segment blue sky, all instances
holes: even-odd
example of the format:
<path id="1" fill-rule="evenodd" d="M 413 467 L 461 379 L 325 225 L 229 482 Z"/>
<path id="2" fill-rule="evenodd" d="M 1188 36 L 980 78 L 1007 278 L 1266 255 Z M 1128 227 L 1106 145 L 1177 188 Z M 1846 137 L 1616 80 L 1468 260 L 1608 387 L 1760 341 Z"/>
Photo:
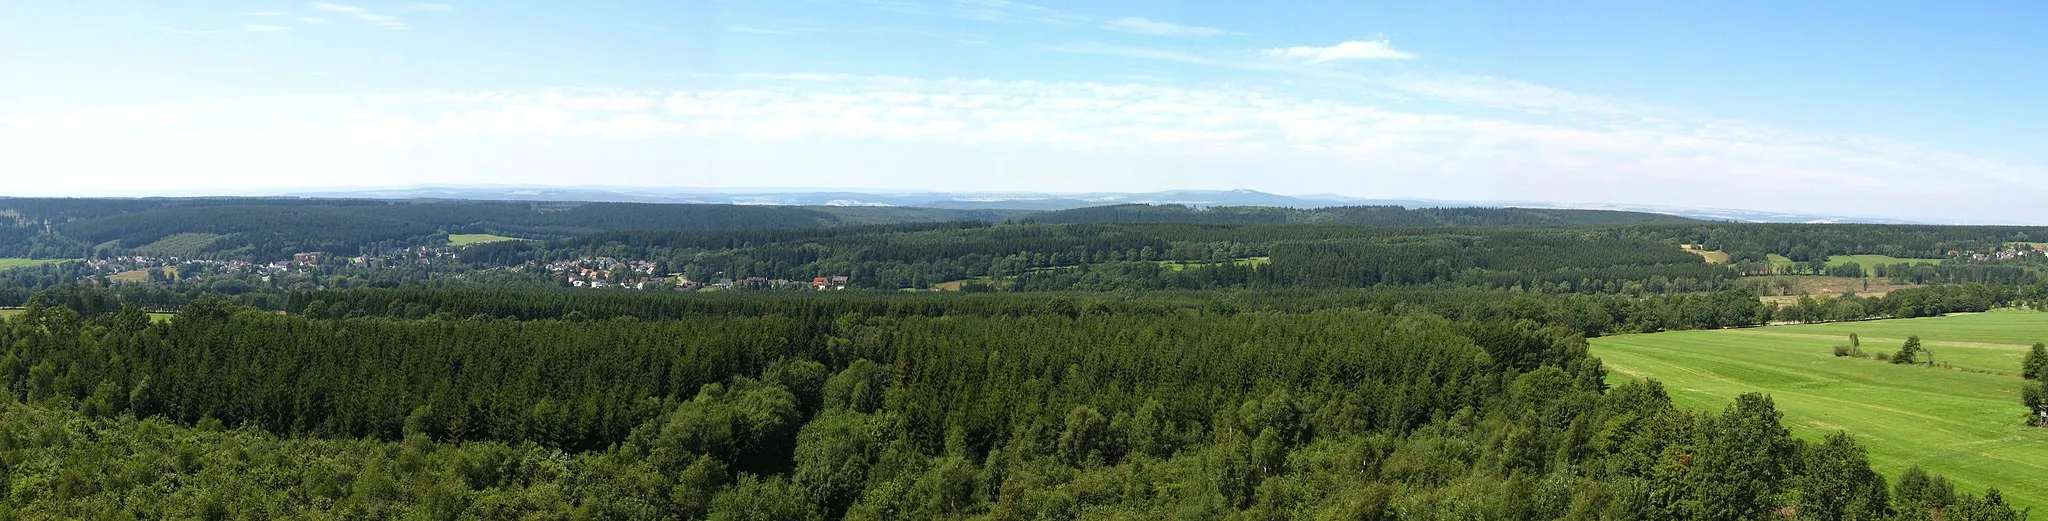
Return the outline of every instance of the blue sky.
<path id="1" fill-rule="evenodd" d="M 904 0 L 589 2 L 286 2 L 193 0 L 8 2 L 0 29 L 0 160 L 10 195 L 257 193 L 313 187 L 473 184 L 1075 191 L 1248 188 L 1281 193 L 1737 208 L 1965 222 L 2048 222 L 2024 208 L 2048 197 L 2048 103 L 2044 103 L 2048 4 L 1885 2 L 1287 2 Z"/>

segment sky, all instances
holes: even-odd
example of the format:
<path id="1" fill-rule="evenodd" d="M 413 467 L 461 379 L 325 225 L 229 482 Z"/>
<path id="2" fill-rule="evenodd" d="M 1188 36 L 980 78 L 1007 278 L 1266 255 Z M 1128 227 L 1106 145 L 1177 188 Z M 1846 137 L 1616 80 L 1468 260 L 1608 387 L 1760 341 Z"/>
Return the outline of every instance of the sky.
<path id="1" fill-rule="evenodd" d="M 1251 189 L 1282 194 L 1726 208 L 1951 222 L 2048 223 L 2048 101 L 2047 2 L 1553 2 L 832 0 L 389 2 L 0 0 L 0 171 L 0 196 L 258 194 L 318 188 L 480 185 L 1062 192 Z"/>

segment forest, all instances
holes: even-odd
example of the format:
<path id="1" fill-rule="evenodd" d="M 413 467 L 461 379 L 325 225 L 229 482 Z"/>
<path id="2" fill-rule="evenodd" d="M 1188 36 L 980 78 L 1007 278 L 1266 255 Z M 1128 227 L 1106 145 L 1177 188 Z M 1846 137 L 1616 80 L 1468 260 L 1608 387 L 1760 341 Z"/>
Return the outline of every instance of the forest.
<path id="1" fill-rule="evenodd" d="M 1961 487 L 1926 469 L 1878 472 L 1853 433 L 1794 437 L 1769 393 L 1752 393 L 1714 410 L 1682 409 L 1655 379 L 1613 383 L 1586 339 L 1620 334 L 1941 315 L 2048 304 L 2047 260 L 2012 253 L 2048 228 L 1722 224 L 1623 212 L 1505 209 L 1115 207 L 1035 213 L 584 203 L 218 199 L 74 200 L 2 199 L 1 256 L 57 252 L 79 259 L 0 270 L 0 373 L 0 519 L 1444 519 L 1790 519 L 2009 520 L 2029 515 L 1992 488 Z M 1779 256 L 1804 264 L 1838 254 L 1943 260 L 1871 268 L 1898 288 L 1766 301 L 1754 272 Z M 520 240 L 449 246 L 450 233 L 493 233 Z M 736 283 L 748 278 L 801 281 L 781 288 Z M 198 258 L 158 259 L 171 242 Z"/>
<path id="2" fill-rule="evenodd" d="M 1859 441 L 1845 434 L 1814 443 L 1790 437 L 1767 395 L 1750 395 L 1721 412 L 1676 409 L 1654 381 L 1608 389 L 1579 332 L 1530 320 L 1453 319 L 1430 313 L 1359 310 L 1125 313 L 1069 301 L 1018 313 L 951 313 L 942 299 L 936 315 L 847 311 L 889 308 L 890 295 L 836 309 L 815 309 L 796 299 L 673 318 L 315 318 L 238 308 L 216 299 L 195 302 L 170 321 L 151 322 L 133 307 L 79 298 L 81 308 L 37 306 L 0 324 L 0 375 L 8 383 L 0 441 L 8 514 L 29 518 L 79 518 L 125 512 L 138 517 L 334 517 L 681 519 L 1012 519 L 1155 516 L 1189 519 L 1756 519 L 1789 508 L 1815 519 L 2019 519 L 1995 490 L 1960 490 L 1922 472 L 1889 482 L 1869 468 Z"/>

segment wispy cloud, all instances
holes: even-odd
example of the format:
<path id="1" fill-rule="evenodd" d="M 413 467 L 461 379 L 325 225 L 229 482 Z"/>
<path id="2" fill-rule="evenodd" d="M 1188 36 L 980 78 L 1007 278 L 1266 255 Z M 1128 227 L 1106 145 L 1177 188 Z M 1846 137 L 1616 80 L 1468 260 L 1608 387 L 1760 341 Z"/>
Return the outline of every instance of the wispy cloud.
<path id="1" fill-rule="evenodd" d="M 1101 28 L 1117 31 L 1160 36 L 1193 37 L 1210 37 L 1231 34 L 1233 32 L 1217 28 L 1184 25 L 1138 17 L 1124 17 L 1106 21 Z"/>
<path id="2" fill-rule="evenodd" d="M 325 19 L 317 17 L 303 16 L 298 17 L 293 18 L 300 22 L 312 25 L 328 25 L 329 22 Z"/>
<path id="3" fill-rule="evenodd" d="M 1345 86 L 1353 92 L 1392 99 L 1416 97 L 1480 108 L 1488 108 L 1556 118 L 1636 120 L 1671 116 L 1671 110 L 1639 102 L 1592 94 L 1573 92 L 1526 82 L 1489 76 L 1446 73 L 1375 72 L 1370 74 L 1318 65 L 1300 57 L 1274 56 L 1275 49 L 1251 53 L 1200 53 L 1188 51 L 1095 43 L 1075 43 L 1042 47 L 1045 51 L 1082 54 L 1094 54 L 1293 75 L 1349 83 Z"/>
<path id="4" fill-rule="evenodd" d="M 171 27 L 157 27 L 155 31 L 166 34 L 190 36 L 218 36 L 226 33 L 226 31 L 214 30 L 200 30 Z"/>
<path id="5" fill-rule="evenodd" d="M 1091 17 L 1033 4 L 1008 0 L 854 0 L 860 3 L 895 13 L 928 16 L 939 16 L 989 22 L 1015 22 L 1072 25 L 1091 23 Z"/>
<path id="6" fill-rule="evenodd" d="M 277 32 L 289 30 L 286 26 L 267 24 L 245 24 L 240 26 L 241 32 Z"/>
<path id="7" fill-rule="evenodd" d="M 801 32 L 800 30 L 763 28 L 744 25 L 734 25 L 724 28 L 729 31 L 756 34 L 792 34 L 797 32 Z"/>
<path id="8" fill-rule="evenodd" d="M 1304 46 L 1270 49 L 1262 52 L 1268 56 L 1290 59 L 1304 60 L 1310 63 L 1322 63 L 1351 60 L 1411 60 L 1417 58 L 1415 54 L 1394 48 L 1389 40 L 1373 40 L 1349 41 L 1326 47 Z"/>
<path id="9" fill-rule="evenodd" d="M 370 9 L 355 5 L 321 2 L 310 3 L 312 9 L 351 17 L 364 22 L 395 30 L 403 30 L 409 27 L 407 23 L 397 17 L 378 13 Z"/>
<path id="10" fill-rule="evenodd" d="M 414 3 L 404 7 L 404 11 L 431 12 L 446 13 L 453 12 L 457 10 L 454 6 L 443 3 Z"/>
<path id="11" fill-rule="evenodd" d="M 1163 186 L 1195 181 L 1170 166 L 1194 166 L 1222 181 L 1273 183 L 1253 188 L 1304 191 L 1394 191 L 1389 195 L 1674 204 L 1726 198 L 1769 209 L 1839 211 L 1913 202 L 1962 184 L 1997 191 L 1999 200 L 1949 210 L 1957 218 L 2000 219 L 2001 204 L 2048 196 L 2040 165 L 2019 165 L 1874 138 L 1813 134 L 1739 122 L 1691 120 L 1583 125 L 1540 119 L 1464 115 L 1367 98 L 1299 95 L 1259 88 L 1172 86 L 1148 83 L 1049 82 L 820 75 L 730 75 L 730 87 L 699 90 L 544 90 L 293 97 L 67 114 L 0 122 L 0 169 L 32 164 L 53 178 L 99 178 L 100 173 L 186 168 L 214 172 L 225 182 L 261 182 L 282 165 L 324 175 L 403 156 L 417 170 L 380 173 L 393 178 L 440 175 L 437 168 L 514 169 L 544 180 L 560 171 L 533 166 L 606 161 L 622 152 L 644 159 L 641 173 L 617 172 L 659 182 L 678 171 L 729 170 L 790 179 L 843 178 L 845 170 L 790 162 L 801 157 L 835 157 L 813 147 L 875 155 L 877 163 L 942 180 L 966 167 L 990 180 L 1036 170 L 1029 182 L 1082 187 L 1103 177 L 1131 180 L 1132 171 L 1174 171 L 1146 178 Z M 493 142 L 530 164 L 482 165 L 477 154 L 412 155 L 433 145 Z M 1350 174 L 1245 181 L 1243 167 Z M 1756 192 L 1754 186 L 1832 186 L 1841 197 L 1815 199 L 1795 191 Z M 688 146 L 745 147 L 760 154 L 692 153 Z M 557 141 L 605 147 L 539 150 L 530 143 Z M 749 158 L 747 163 L 711 164 L 708 156 Z M 994 152 L 1022 159 L 988 162 Z"/>

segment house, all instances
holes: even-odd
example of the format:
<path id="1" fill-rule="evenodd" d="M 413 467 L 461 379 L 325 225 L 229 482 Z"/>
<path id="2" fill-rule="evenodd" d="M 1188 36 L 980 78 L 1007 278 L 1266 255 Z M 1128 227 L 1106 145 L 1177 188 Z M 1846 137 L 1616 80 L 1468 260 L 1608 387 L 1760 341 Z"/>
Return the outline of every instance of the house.
<path id="1" fill-rule="evenodd" d="M 320 264 L 324 253 L 318 252 L 303 252 L 301 253 L 295 253 L 293 257 L 293 262 L 300 264 Z"/>
<path id="2" fill-rule="evenodd" d="M 815 277 L 811 283 L 814 288 L 823 289 L 830 284 L 830 279 L 827 277 Z"/>

